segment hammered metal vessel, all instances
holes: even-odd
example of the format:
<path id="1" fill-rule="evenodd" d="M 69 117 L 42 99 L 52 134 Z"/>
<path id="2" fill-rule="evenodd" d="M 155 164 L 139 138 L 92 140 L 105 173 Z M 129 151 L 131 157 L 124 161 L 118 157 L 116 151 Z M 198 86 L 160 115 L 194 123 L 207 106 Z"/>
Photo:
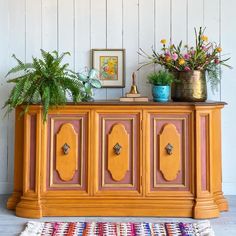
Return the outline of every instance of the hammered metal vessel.
<path id="1" fill-rule="evenodd" d="M 203 102 L 207 100 L 207 84 L 206 82 L 205 71 L 193 70 L 195 71 L 183 72 L 179 72 L 174 75 L 178 78 L 178 82 L 173 83 L 172 88 L 172 99 L 175 101 L 196 102 Z"/>

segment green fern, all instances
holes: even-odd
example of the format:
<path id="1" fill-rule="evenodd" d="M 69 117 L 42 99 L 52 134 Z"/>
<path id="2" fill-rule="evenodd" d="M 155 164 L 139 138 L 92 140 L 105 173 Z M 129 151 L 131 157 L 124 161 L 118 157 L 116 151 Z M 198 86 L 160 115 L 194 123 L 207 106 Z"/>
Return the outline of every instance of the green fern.
<path id="1" fill-rule="evenodd" d="M 18 73 L 18 75 L 12 79 L 7 80 L 10 83 L 15 83 L 15 85 L 11 92 L 9 97 L 4 106 L 7 107 L 8 112 L 20 105 L 25 105 L 24 112 L 27 112 L 28 106 L 31 104 L 43 104 L 43 120 L 46 122 L 48 111 L 52 106 L 64 105 L 67 101 L 66 95 L 69 94 L 74 102 L 80 102 L 83 98 L 83 83 L 78 78 L 75 72 L 68 69 L 69 64 L 63 64 L 62 61 L 65 56 L 70 54 L 67 52 L 60 55 L 55 51 L 51 53 L 41 50 L 42 59 L 34 58 L 33 56 L 32 63 L 24 63 L 13 54 L 13 58 L 17 61 L 18 65 L 13 68 L 8 72 L 7 76 Z"/>
<path id="2" fill-rule="evenodd" d="M 212 63 L 213 64 L 209 64 L 208 68 L 206 69 L 207 75 L 207 79 L 210 84 L 211 89 L 213 93 L 213 94 L 218 91 L 218 86 L 220 82 L 221 74 L 221 70 L 220 66 Z"/>

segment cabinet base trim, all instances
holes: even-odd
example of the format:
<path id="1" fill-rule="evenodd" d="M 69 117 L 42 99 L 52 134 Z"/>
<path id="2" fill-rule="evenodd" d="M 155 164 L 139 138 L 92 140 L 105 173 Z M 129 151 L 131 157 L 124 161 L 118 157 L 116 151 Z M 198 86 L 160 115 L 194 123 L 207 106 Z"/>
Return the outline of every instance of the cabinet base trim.
<path id="1" fill-rule="evenodd" d="M 215 194 L 214 192 L 214 197 L 215 201 L 218 206 L 218 207 L 221 212 L 224 211 L 228 211 L 229 209 L 228 203 L 227 199 L 223 196 L 223 192 L 216 192 Z"/>
<path id="2" fill-rule="evenodd" d="M 21 192 L 13 192 L 11 196 L 8 198 L 7 205 L 7 209 L 11 210 L 15 210 L 16 206 L 20 201 L 22 194 Z"/>

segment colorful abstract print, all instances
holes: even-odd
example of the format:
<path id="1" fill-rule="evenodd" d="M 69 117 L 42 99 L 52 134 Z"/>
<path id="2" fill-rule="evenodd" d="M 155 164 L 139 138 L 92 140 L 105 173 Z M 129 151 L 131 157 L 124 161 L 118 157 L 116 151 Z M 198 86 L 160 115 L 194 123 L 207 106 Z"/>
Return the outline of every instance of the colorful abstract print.
<path id="1" fill-rule="evenodd" d="M 101 79 L 104 80 L 118 80 L 118 57 L 116 56 L 100 56 L 100 67 Z"/>

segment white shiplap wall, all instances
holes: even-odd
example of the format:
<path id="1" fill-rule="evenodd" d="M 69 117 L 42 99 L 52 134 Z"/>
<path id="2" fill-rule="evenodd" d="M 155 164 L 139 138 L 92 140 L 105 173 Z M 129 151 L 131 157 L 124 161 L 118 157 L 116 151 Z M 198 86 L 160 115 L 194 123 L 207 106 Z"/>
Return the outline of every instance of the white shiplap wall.
<path id="1" fill-rule="evenodd" d="M 225 51 L 231 53 L 231 63 L 236 69 L 236 49 L 234 45 L 236 41 L 236 33 L 233 31 L 234 27 L 236 2 L 232 0 L 0 0 L 0 77 L 1 81 L 0 92 L 0 105 L 2 106 L 10 91 L 11 85 L 5 83 L 5 76 L 7 72 L 15 63 L 10 56 L 14 53 L 23 60 L 30 62 L 32 55 L 39 56 L 39 49 L 66 51 L 71 51 L 71 57 L 67 59 L 73 69 L 78 71 L 83 70 L 85 66 L 90 67 L 90 49 L 95 48 L 126 48 L 126 89 L 103 89 L 95 91 L 95 98 L 100 99 L 117 99 L 129 89 L 131 82 L 131 74 L 138 68 L 138 63 L 144 60 L 137 53 L 139 46 L 147 52 L 151 52 L 151 47 L 160 48 L 160 39 L 165 38 L 170 39 L 174 42 L 181 40 L 187 43 L 193 43 L 193 27 L 206 26 L 209 39 L 221 43 Z M 225 193 L 230 194 L 236 194 L 236 173 L 234 169 L 236 165 L 234 138 L 236 131 L 235 121 L 236 111 L 236 100 L 234 94 L 236 90 L 235 69 L 224 71 L 222 77 L 223 81 L 217 93 L 213 94 L 209 91 L 209 99 L 228 101 L 229 105 L 223 111 L 223 178 Z M 1 111 L 0 132 L 0 193 L 9 193 L 12 189 L 13 171 L 14 115 L 3 118 L 4 111 Z M 146 82 L 145 77 L 150 71 L 158 68 L 148 67 L 138 72 L 138 79 L 139 90 L 145 95 L 150 95 L 150 87 Z"/>

